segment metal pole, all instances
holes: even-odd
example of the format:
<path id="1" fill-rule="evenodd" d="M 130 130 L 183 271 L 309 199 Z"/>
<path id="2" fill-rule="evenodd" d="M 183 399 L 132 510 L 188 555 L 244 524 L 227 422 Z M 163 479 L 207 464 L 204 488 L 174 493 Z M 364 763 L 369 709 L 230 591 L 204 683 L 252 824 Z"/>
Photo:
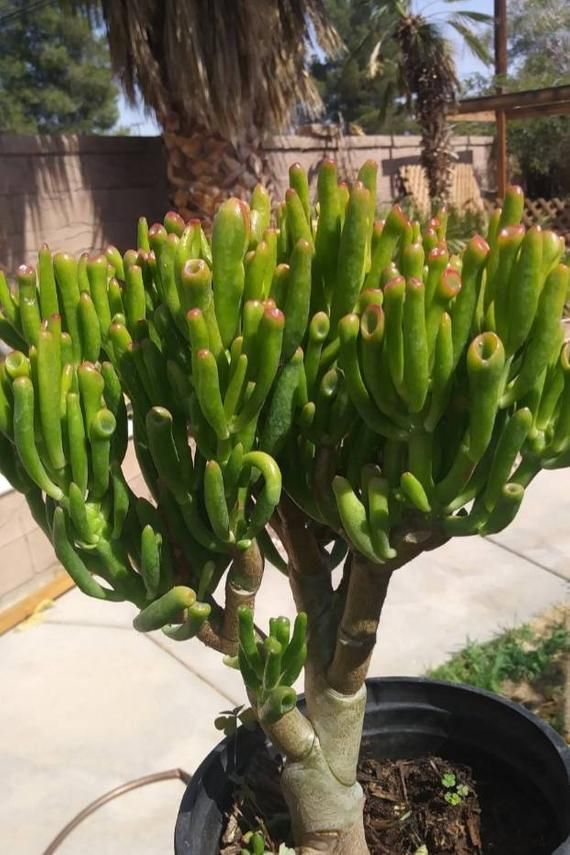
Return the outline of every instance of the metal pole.
<path id="1" fill-rule="evenodd" d="M 505 76 L 507 69 L 507 33 L 506 0 L 494 0 L 494 35 L 495 57 L 495 73 L 497 77 Z M 507 143 L 507 124 L 505 110 L 496 110 L 496 136 L 497 152 L 496 156 L 497 174 L 497 196 L 502 199 L 505 193 L 507 182 L 507 168 L 508 164 Z M 496 88 L 498 93 L 502 93 L 502 87 L 499 83 Z"/>

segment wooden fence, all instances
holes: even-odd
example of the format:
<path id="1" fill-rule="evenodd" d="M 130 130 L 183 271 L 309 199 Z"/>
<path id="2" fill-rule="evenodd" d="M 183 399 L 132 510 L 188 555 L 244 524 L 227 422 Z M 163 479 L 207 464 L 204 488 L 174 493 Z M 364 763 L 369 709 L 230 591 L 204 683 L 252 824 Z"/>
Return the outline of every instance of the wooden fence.
<path id="1" fill-rule="evenodd" d="M 561 199 L 557 198 L 549 199 L 539 198 L 534 200 L 525 200 L 525 209 L 523 217 L 523 222 L 526 227 L 536 224 L 546 227 L 551 228 L 566 239 L 570 244 L 570 198 Z"/>

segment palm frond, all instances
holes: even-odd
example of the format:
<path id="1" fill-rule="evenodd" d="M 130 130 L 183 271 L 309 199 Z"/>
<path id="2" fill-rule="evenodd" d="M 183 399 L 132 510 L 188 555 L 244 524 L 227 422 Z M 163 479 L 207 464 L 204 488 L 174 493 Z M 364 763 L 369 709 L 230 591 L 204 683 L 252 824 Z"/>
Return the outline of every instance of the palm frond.
<path id="1" fill-rule="evenodd" d="M 485 13 L 469 10 L 459 10 L 461 11 L 454 12 L 452 18 L 479 23 L 488 24 L 493 21 L 493 17 Z"/>
<path id="2" fill-rule="evenodd" d="M 113 66 L 130 99 L 139 88 L 145 103 L 153 109 L 161 122 L 168 125 L 173 113 L 183 126 L 219 134 L 236 140 L 245 132 L 281 129 L 289 122 L 293 105 L 303 103 L 308 114 L 315 114 L 322 108 L 319 94 L 306 69 L 306 56 L 309 37 L 327 54 L 333 55 L 341 49 L 341 41 L 328 19 L 324 0 L 188 0 L 100 0 L 107 29 Z M 95 8 L 97 0 L 75 0 L 77 6 Z"/>
<path id="3" fill-rule="evenodd" d="M 372 78 L 376 77 L 381 70 L 382 64 L 380 57 L 380 53 L 382 45 L 382 41 L 378 41 L 372 50 L 368 62 L 368 76 Z"/>
<path id="4" fill-rule="evenodd" d="M 449 24 L 464 40 L 471 53 L 477 58 L 485 64 L 489 64 L 491 60 L 489 52 L 485 44 L 474 34 L 470 28 L 454 17 L 449 19 Z"/>

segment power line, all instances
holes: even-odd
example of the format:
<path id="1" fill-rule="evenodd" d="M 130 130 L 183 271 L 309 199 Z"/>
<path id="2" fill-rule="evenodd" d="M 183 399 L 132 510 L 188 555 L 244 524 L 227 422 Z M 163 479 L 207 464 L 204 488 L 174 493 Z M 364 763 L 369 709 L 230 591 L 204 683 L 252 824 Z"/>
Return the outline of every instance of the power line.
<path id="1" fill-rule="evenodd" d="M 53 4 L 55 0 L 36 0 L 36 2 L 32 2 L 23 7 L 11 11 L 0 17 L 0 25 L 22 17 L 29 12 L 35 11 L 49 5 Z"/>

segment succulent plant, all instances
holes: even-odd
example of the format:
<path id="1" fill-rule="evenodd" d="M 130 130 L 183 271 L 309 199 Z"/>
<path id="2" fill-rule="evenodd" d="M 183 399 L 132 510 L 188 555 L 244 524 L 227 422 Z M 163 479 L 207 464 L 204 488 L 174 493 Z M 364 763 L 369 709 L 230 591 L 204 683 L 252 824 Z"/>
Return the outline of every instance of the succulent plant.
<path id="1" fill-rule="evenodd" d="M 137 249 L 74 257 L 40 248 L 36 269 L 20 266 L 12 290 L 0 273 L 0 336 L 14 349 L 0 366 L 0 470 L 25 498 L 64 566 L 82 592 L 100 599 L 133 602 L 135 628 L 185 640 L 195 636 L 224 655 L 229 666 L 240 669 L 255 716 L 287 760 L 282 782 L 298 845 L 328 844 L 334 852 L 364 853 L 361 791 L 355 777 L 365 699 L 365 679 L 391 572 L 452 536 L 497 533 L 514 519 L 529 483 L 541 469 L 570 466 L 570 344 L 564 341 L 561 319 L 570 273 L 560 262 L 564 242 L 552 232 L 520 225 L 524 196 L 513 186 L 490 221 L 488 235 L 471 239 L 460 256 L 447 250 L 445 209 L 422 226 L 394 207 L 383 222 L 375 221 L 376 163 L 364 163 L 352 188 L 338 181 L 335 163 L 324 161 L 319 171 L 316 204 L 311 203 L 307 176 L 297 164 L 290 168 L 290 188 L 273 216 L 268 193 L 258 185 L 249 204 L 231 197 L 218 208 L 209 238 L 199 222 L 168 212 L 161 225 L 138 220 Z M 254 624 L 254 607 L 266 560 L 289 578 L 298 613 L 293 628 L 286 617 L 274 617 L 266 629 Z M 121 472 L 129 438 L 127 401 L 131 409 L 134 449 L 153 501 L 134 495 Z M 297 710 L 294 685 L 304 666 L 308 715 Z M 335 589 L 331 573 L 342 562 L 342 577 Z"/>

